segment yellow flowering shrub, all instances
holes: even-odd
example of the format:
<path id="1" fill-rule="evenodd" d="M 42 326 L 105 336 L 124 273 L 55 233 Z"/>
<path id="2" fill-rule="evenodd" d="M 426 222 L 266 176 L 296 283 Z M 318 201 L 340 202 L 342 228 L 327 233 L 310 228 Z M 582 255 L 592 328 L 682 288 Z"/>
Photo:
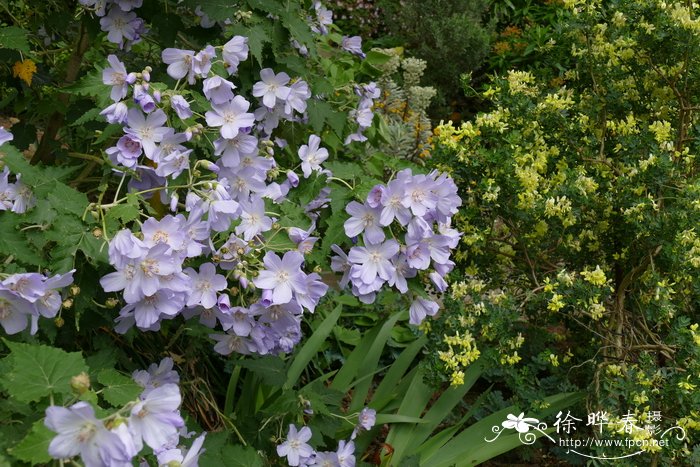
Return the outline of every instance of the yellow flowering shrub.
<path id="1" fill-rule="evenodd" d="M 445 349 L 444 335 L 472 335 L 483 358 L 492 362 L 491 378 L 506 386 L 511 397 L 532 402 L 557 391 L 578 388 L 589 391 L 587 406 L 620 415 L 654 410 L 696 428 L 700 406 L 700 323 L 700 170 L 697 156 L 700 146 L 700 5 L 683 2 L 565 0 L 568 12 L 562 21 L 569 38 L 553 46 L 574 56 L 575 68 L 561 71 L 558 82 L 540 79 L 538 72 L 514 71 L 493 78 L 481 95 L 491 105 L 469 121 L 443 123 L 434 130 L 435 163 L 448 170 L 460 185 L 464 206 L 455 222 L 463 234 L 453 279 L 455 283 L 449 303 L 456 312 L 434 323 L 436 348 Z M 689 429 L 688 438 L 656 453 L 658 465 L 692 465 L 693 446 L 700 440 L 697 429 Z M 515 349 L 507 343 L 516 334 L 524 340 Z M 641 440 L 650 434 L 642 430 L 633 435 Z M 630 464 L 643 466 L 650 458 Z"/>

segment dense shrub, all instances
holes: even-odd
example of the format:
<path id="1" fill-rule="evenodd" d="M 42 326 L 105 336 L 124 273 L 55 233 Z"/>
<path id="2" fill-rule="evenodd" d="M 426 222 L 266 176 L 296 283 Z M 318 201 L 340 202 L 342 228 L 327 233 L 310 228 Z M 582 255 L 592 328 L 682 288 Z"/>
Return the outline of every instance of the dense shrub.
<path id="1" fill-rule="evenodd" d="M 408 0 L 404 1 L 390 0 L 382 0 L 379 4 L 383 12 L 385 24 L 389 31 L 398 41 L 398 45 L 405 47 L 409 55 L 427 61 L 425 76 L 426 84 L 433 86 L 439 91 L 431 114 L 435 118 L 450 114 L 453 102 L 463 96 L 460 86 L 460 76 L 479 68 L 488 54 L 494 25 L 487 14 L 490 1 L 486 0 Z"/>
<path id="2" fill-rule="evenodd" d="M 466 206 L 454 220 L 464 233 L 457 256 L 459 272 L 450 296 L 456 313 L 446 314 L 432 327 L 438 353 L 434 360 L 456 384 L 478 350 L 496 369 L 491 376 L 508 384 L 510 394 L 536 402 L 549 391 L 577 386 L 588 389 L 588 412 L 609 411 L 608 436 L 624 436 L 619 431 L 621 417 L 629 412 L 640 421 L 629 436 L 639 439 L 652 437 L 650 411 L 662 412 L 666 426 L 679 425 L 687 431 L 687 439 L 670 441 L 672 447 L 634 458 L 628 465 L 692 465 L 700 426 L 698 312 L 700 304 L 699 242 L 696 230 L 700 219 L 698 119 L 700 60 L 700 22 L 698 5 L 645 1 L 569 0 L 563 26 L 568 32 L 567 45 L 552 44 L 553 55 L 571 54 L 576 66 L 564 72 L 560 83 L 538 78 L 532 73 L 518 70 L 494 79 L 482 95 L 491 101 L 493 108 L 460 125 L 444 124 L 436 129 L 437 166 L 450 171 L 460 187 Z"/>

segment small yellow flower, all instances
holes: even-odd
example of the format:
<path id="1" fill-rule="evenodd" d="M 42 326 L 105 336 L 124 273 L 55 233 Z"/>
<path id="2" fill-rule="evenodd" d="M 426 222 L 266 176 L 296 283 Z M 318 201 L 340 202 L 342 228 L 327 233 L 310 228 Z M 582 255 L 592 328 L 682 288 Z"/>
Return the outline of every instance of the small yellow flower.
<path id="1" fill-rule="evenodd" d="M 28 86 L 31 85 L 32 79 L 34 74 L 37 70 L 36 65 L 33 61 L 29 59 L 24 60 L 15 62 L 12 69 L 14 77 L 18 77 L 25 82 Z"/>

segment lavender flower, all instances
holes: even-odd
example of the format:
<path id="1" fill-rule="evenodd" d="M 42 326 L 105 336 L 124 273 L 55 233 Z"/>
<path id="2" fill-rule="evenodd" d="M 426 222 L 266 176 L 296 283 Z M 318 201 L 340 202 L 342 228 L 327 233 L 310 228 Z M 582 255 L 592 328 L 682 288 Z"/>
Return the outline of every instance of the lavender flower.
<path id="1" fill-rule="evenodd" d="M 192 281 L 192 290 L 187 301 L 187 306 L 192 306 L 200 304 L 205 308 L 213 308 L 217 303 L 217 297 L 216 292 L 223 290 L 227 288 L 227 283 L 225 277 L 216 273 L 216 269 L 213 263 L 205 263 L 200 266 L 199 274 L 191 268 L 184 269 L 184 273 L 188 275 Z"/>
<path id="2" fill-rule="evenodd" d="M 196 82 L 193 68 L 194 52 L 195 51 L 172 48 L 167 48 L 162 51 L 162 61 L 170 66 L 167 67 L 167 74 L 174 79 L 178 80 L 187 76 L 189 84 L 193 85 Z"/>
<path id="3" fill-rule="evenodd" d="M 163 126 L 167 120 L 167 116 L 160 108 L 146 117 L 142 112 L 137 109 L 130 109 L 128 113 L 128 121 L 129 127 L 124 130 L 126 134 L 130 135 L 137 139 L 142 144 L 145 156 L 153 160 L 156 149 L 156 143 L 161 142 L 164 137 L 171 131 L 168 127 Z"/>
<path id="4" fill-rule="evenodd" d="M 338 463 L 339 467 L 355 467 L 355 458 L 354 453 L 355 449 L 354 442 L 350 441 L 346 443 L 344 440 L 340 440 L 338 447 L 338 450 L 336 451 L 338 458 Z"/>
<path id="5" fill-rule="evenodd" d="M 179 428 L 184 427 L 184 422 L 178 411 L 181 401 L 180 391 L 176 384 L 166 384 L 150 391 L 132 408 L 129 420 L 129 427 L 139 452 L 144 442 L 154 450 L 158 450 L 166 446 L 171 438 L 177 435 Z"/>
<path id="6" fill-rule="evenodd" d="M 208 75 L 212 65 L 211 60 L 216 57 L 216 53 L 214 47 L 208 44 L 206 47 L 195 55 L 192 62 L 192 68 L 194 73 L 200 77 L 204 78 Z"/>
<path id="7" fill-rule="evenodd" d="M 6 130 L 1 126 L 0 127 L 0 146 L 1 146 L 7 142 L 12 141 L 13 137 L 12 133 Z"/>
<path id="8" fill-rule="evenodd" d="M 153 390 L 166 384 L 178 384 L 180 380 L 179 374 L 173 369 L 174 363 L 171 357 L 166 357 L 158 364 L 152 363 L 147 370 L 137 370 L 132 373 L 132 377 L 136 383 L 145 388 L 140 396 L 144 397 Z"/>
<path id="9" fill-rule="evenodd" d="M 366 54 L 362 51 L 362 38 L 359 36 L 347 37 L 349 36 L 343 36 L 341 45 L 344 50 L 358 56 L 362 59 L 366 58 Z"/>
<path id="10" fill-rule="evenodd" d="M 236 73 L 239 64 L 247 59 L 249 50 L 248 43 L 248 38 L 243 36 L 235 36 L 223 46 L 222 56 L 229 75 Z"/>
<path id="11" fill-rule="evenodd" d="M 366 430 L 370 430 L 374 426 L 376 422 L 376 410 L 366 407 L 362 409 L 359 415 L 358 421 L 358 425 L 362 427 L 362 428 Z"/>
<path id="12" fill-rule="evenodd" d="M 232 100 L 234 96 L 233 91 L 236 87 L 233 83 L 220 77 L 215 75 L 203 81 L 203 91 L 208 100 L 209 100 L 214 104 L 224 104 L 227 102 Z"/>
<path id="13" fill-rule="evenodd" d="M 28 322 L 28 318 L 36 314 L 32 307 L 31 303 L 8 290 L 0 289 L 0 324 L 8 335 L 16 334 L 26 329 Z"/>
<path id="14" fill-rule="evenodd" d="M 118 102 L 112 104 L 100 112 L 100 115 L 104 116 L 107 122 L 113 124 L 123 124 L 127 122 L 128 108 L 124 102 Z"/>
<path id="15" fill-rule="evenodd" d="M 355 201 L 351 201 L 346 207 L 346 212 L 352 216 L 344 222 L 344 226 L 345 232 L 348 237 L 357 237 L 360 233 L 365 232 L 365 237 L 369 243 L 374 244 L 382 242 L 385 238 L 385 234 L 380 224 L 380 211 L 367 205 L 361 204 Z"/>
<path id="16" fill-rule="evenodd" d="M 142 22 L 133 11 L 125 12 L 118 8 L 110 8 L 108 14 L 100 19 L 101 29 L 107 33 L 108 40 L 113 43 L 119 44 L 120 48 L 124 48 L 126 40 L 133 41 L 137 40 L 139 36 L 138 31 Z"/>
<path id="17" fill-rule="evenodd" d="M 212 105 L 213 111 L 207 111 L 205 115 L 207 124 L 212 127 L 221 127 L 221 134 L 223 138 L 230 139 L 235 138 L 242 129 L 250 127 L 254 124 L 254 115 L 247 112 L 251 104 L 241 96 L 235 96 L 232 101 L 221 105 L 215 104 Z"/>
<path id="18" fill-rule="evenodd" d="M 193 114 L 187 101 L 183 96 L 179 95 L 173 95 L 170 100 L 171 106 L 175 111 L 179 118 L 184 120 L 185 119 L 190 118 Z"/>
<path id="19" fill-rule="evenodd" d="M 350 272 L 351 278 L 358 279 L 363 283 L 367 285 L 373 284 L 378 277 L 384 280 L 390 280 L 395 274 L 395 268 L 390 259 L 399 252 L 399 244 L 393 239 L 380 244 L 368 245 L 365 247 L 353 247 L 348 254 L 348 259 L 353 265 Z"/>
<path id="20" fill-rule="evenodd" d="M 320 147 L 321 138 L 316 135 L 310 135 L 308 145 L 302 145 L 299 149 L 298 154 L 302 162 L 301 167 L 305 178 L 307 178 L 311 175 L 312 171 L 321 171 L 321 166 L 319 165 L 329 157 L 328 150 Z"/>
<path id="21" fill-rule="evenodd" d="M 254 285 L 261 289 L 272 290 L 272 304 L 284 304 L 291 301 L 293 292 L 303 292 L 305 287 L 304 274 L 300 268 L 304 260 L 302 255 L 295 251 L 287 251 L 281 260 L 274 252 L 269 251 L 264 255 L 263 262 L 267 269 L 261 271 L 257 277 L 253 280 Z"/>
<path id="22" fill-rule="evenodd" d="M 128 85 L 126 82 L 127 72 L 123 63 L 114 55 L 112 53 L 106 58 L 111 66 L 103 70 L 103 83 L 109 85 L 113 86 L 111 92 L 110 97 L 115 103 L 120 101 L 125 98 L 128 92 Z"/>
<path id="23" fill-rule="evenodd" d="M 304 113 L 307 108 L 307 101 L 311 96 L 311 92 L 307 83 L 301 79 L 292 83 L 293 84 L 289 87 L 290 91 L 285 103 L 285 113 L 291 114 L 293 109 L 294 110 L 300 113 Z"/>
<path id="24" fill-rule="evenodd" d="M 236 227 L 235 231 L 237 235 L 243 235 L 243 239 L 247 241 L 251 240 L 256 236 L 271 229 L 273 221 L 271 218 L 265 215 L 265 206 L 263 200 L 258 196 L 253 196 L 248 200 L 244 200 L 240 202 L 241 208 L 241 223 Z"/>
<path id="25" fill-rule="evenodd" d="M 439 305 L 432 301 L 421 298 L 416 298 L 412 303 L 409 309 L 409 315 L 410 317 L 409 324 L 420 325 L 426 316 L 434 316 L 439 309 Z"/>
<path id="26" fill-rule="evenodd" d="M 253 96 L 262 98 L 263 105 L 269 108 L 274 108 L 278 99 L 284 102 L 288 97 L 290 93 L 290 88 L 286 85 L 290 80 L 289 75 L 283 72 L 275 74 L 273 70 L 269 68 L 265 68 L 260 71 L 261 81 L 256 83 L 253 88 Z"/>
<path id="27" fill-rule="evenodd" d="M 45 426 L 58 434 L 52 439 L 48 450 L 51 457 L 58 459 L 70 458 L 80 455 L 86 467 L 97 467 L 107 465 L 122 465 L 131 462 L 131 458 L 124 443 L 118 435 L 107 430 L 102 422 L 95 417 L 94 411 L 89 403 L 80 401 L 69 408 L 54 406 L 46 408 Z"/>
<path id="28" fill-rule="evenodd" d="M 288 464 L 291 466 L 299 466 L 313 455 L 314 451 L 312 447 L 307 444 L 313 434 L 308 427 L 303 427 L 299 430 L 292 424 L 290 424 L 286 440 L 282 444 L 277 446 L 277 452 L 280 457 L 287 457 Z"/>
<path id="29" fill-rule="evenodd" d="M 195 439 L 190 448 L 186 452 L 179 448 L 173 448 L 157 453 L 158 464 L 165 466 L 194 467 L 198 467 L 198 457 L 206 451 L 202 448 L 206 433 L 204 433 Z"/>

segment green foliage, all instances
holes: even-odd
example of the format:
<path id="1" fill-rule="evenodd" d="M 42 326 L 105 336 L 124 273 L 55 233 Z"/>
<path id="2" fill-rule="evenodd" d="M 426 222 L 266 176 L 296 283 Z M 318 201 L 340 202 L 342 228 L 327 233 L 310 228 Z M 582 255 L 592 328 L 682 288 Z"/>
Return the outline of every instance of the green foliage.
<path id="1" fill-rule="evenodd" d="M 134 382 L 132 378 L 124 375 L 113 369 L 102 369 L 97 376 L 97 381 L 104 386 L 101 391 L 102 397 L 110 404 L 115 407 L 120 407 L 131 401 L 135 400 L 143 392 L 143 388 Z"/>
<path id="2" fill-rule="evenodd" d="M 29 44 L 27 40 L 28 32 L 20 27 L 12 26 L 0 28 L 0 48 L 11 49 L 27 52 L 29 51 Z"/>
<path id="3" fill-rule="evenodd" d="M 696 419 L 700 406 L 697 391 L 699 275 L 698 207 L 697 116 L 700 39 L 696 25 L 697 8 L 653 2 L 576 2 L 567 2 L 569 10 L 562 18 L 567 38 L 552 54 L 571 54 L 576 67 L 563 73 L 559 82 L 537 77 L 548 73 L 515 71 L 494 79 L 482 95 L 492 101 L 492 108 L 457 127 L 447 123 L 436 130 L 438 168 L 450 169 L 465 195 L 465 206 L 455 222 L 464 233 L 450 304 L 458 313 L 442 318 L 435 328 L 434 343 L 444 351 L 458 350 L 442 335 L 467 336 L 495 368 L 488 377 L 506 382 L 504 390 L 518 400 L 536 400 L 555 389 L 588 388 L 588 407 L 609 411 L 613 417 L 658 410 L 688 430 L 688 439 L 634 464 L 653 463 L 680 465 L 689 463 L 687 447 L 697 443 Z M 450 355 L 435 359 L 435 364 L 453 376 L 460 364 Z M 634 436 L 646 436 L 643 429 Z"/>
<path id="4" fill-rule="evenodd" d="M 45 426 L 43 420 L 39 420 L 33 424 L 30 432 L 14 447 L 9 449 L 9 453 L 15 458 L 21 461 L 26 462 L 32 465 L 49 463 L 52 459 L 48 453 L 48 447 L 55 434 Z"/>
<path id="5" fill-rule="evenodd" d="M 3 387 L 12 398 L 21 402 L 36 402 L 45 397 L 57 395 L 67 395 L 71 393 L 70 378 L 88 369 L 80 352 L 66 352 L 60 349 L 42 345 L 33 345 L 3 340 L 11 352 L 8 357 L 9 369 L 2 382 Z"/>
<path id="6" fill-rule="evenodd" d="M 384 21 L 392 35 L 397 39 L 398 44 L 405 47 L 411 55 L 426 61 L 428 65 L 425 76 L 427 84 L 435 87 L 438 91 L 438 104 L 441 112 L 435 114 L 441 117 L 447 113 L 452 101 L 461 97 L 459 75 L 476 70 L 480 67 L 489 50 L 491 34 L 494 26 L 488 19 L 489 0 L 410 0 L 406 1 L 382 0 L 380 3 L 385 17 Z"/>

